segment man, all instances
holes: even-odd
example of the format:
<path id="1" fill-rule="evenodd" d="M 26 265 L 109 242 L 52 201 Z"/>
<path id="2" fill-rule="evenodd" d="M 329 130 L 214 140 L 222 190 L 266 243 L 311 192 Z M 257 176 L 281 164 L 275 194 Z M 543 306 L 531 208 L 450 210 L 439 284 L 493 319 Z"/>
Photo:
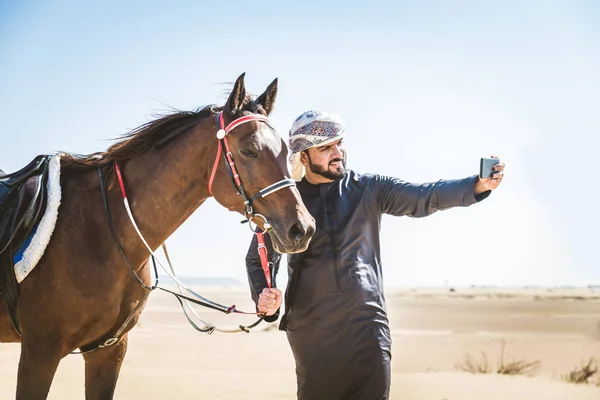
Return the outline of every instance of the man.
<path id="1" fill-rule="evenodd" d="M 360 174 L 346 168 L 346 152 L 342 142 L 347 130 L 338 115 L 317 111 L 307 111 L 295 120 L 289 134 L 292 174 L 304 202 L 316 221 L 317 229 L 307 251 L 288 256 L 289 279 L 285 297 L 286 307 L 279 329 L 285 330 L 295 359 L 299 399 L 320 400 L 355 399 L 388 399 L 390 384 L 391 339 L 383 290 L 379 232 L 382 213 L 397 216 L 423 217 L 453 207 L 466 207 L 484 199 L 502 182 L 504 164 L 498 164 L 492 178 L 480 179 L 478 175 L 456 180 L 441 180 L 435 183 L 413 184 L 391 177 L 372 174 Z M 253 298 L 259 311 L 266 313 L 265 321 L 272 322 L 278 318 L 283 296 L 277 288 L 268 289 L 258 253 L 255 236 L 245 259 Z M 281 256 L 272 249 L 267 234 L 265 239 L 272 267 L 276 275 Z"/>

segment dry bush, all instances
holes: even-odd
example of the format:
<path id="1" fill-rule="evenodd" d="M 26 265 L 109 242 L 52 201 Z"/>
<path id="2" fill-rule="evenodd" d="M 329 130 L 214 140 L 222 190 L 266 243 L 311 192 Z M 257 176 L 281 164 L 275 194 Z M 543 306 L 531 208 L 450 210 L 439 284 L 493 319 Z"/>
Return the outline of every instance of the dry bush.
<path id="1" fill-rule="evenodd" d="M 506 362 L 504 357 L 505 349 L 505 343 L 503 340 L 501 347 L 501 353 L 496 372 L 500 374 L 513 375 L 520 375 L 533 376 L 538 370 L 540 365 L 540 361 L 535 361 L 531 362 L 523 360 L 513 360 Z"/>
<path id="2" fill-rule="evenodd" d="M 484 374 L 492 372 L 488 360 L 487 355 L 482 351 L 480 359 L 473 359 L 470 355 L 466 354 L 463 361 L 455 365 L 455 369 L 456 368 L 473 374 L 480 373 Z"/>
<path id="3" fill-rule="evenodd" d="M 499 365 L 496 372 L 500 374 L 511 375 L 518 375 L 533 376 L 539 371 L 540 361 L 536 361 L 530 362 L 522 360 L 516 360 L 508 363 Z"/>
<path id="4" fill-rule="evenodd" d="M 595 358 L 590 358 L 587 364 L 582 364 L 582 367 L 577 367 L 568 373 L 562 376 L 562 379 L 568 382 L 578 384 L 588 384 L 590 379 L 598 372 L 598 368 L 595 364 Z M 596 385 L 600 386 L 600 379 Z"/>
<path id="5" fill-rule="evenodd" d="M 533 376 L 537 371 L 540 365 L 540 361 L 535 361 L 531 362 L 523 360 L 517 360 L 513 359 L 507 362 L 505 359 L 505 344 L 503 340 L 501 347 L 501 351 L 500 358 L 495 368 L 491 367 L 486 354 L 482 351 L 480 359 L 476 359 L 467 354 L 462 362 L 455 365 L 456 368 L 473 374 L 480 373 L 489 373 L 494 372 L 499 374 L 512 375 L 520 375 Z"/>

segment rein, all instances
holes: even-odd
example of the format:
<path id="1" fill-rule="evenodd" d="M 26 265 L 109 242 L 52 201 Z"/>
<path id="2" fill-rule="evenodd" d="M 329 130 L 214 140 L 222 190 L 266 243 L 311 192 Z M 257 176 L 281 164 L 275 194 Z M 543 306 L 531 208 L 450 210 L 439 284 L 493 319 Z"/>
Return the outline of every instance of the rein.
<path id="1" fill-rule="evenodd" d="M 153 285 L 149 286 L 143 282 L 127 258 L 120 242 L 115 232 L 107 199 L 102 170 L 98 167 L 102 197 L 111 235 L 126 265 L 139 284 L 148 291 L 138 303 L 132 312 L 122 325 L 112 337 L 89 350 L 71 352 L 71 354 L 85 354 L 117 343 L 128 325 L 144 304 L 147 297 L 154 290 L 159 289 L 174 295 L 179 302 L 189 323 L 195 329 L 204 333 L 211 334 L 215 331 L 226 333 L 246 332 L 258 325 L 264 319 L 264 313 L 238 311 L 235 305 L 225 306 L 205 298 L 186 286 L 177 279 L 165 243 L 161 244 L 171 271 L 166 269 L 156 258 L 154 253 L 141 233 L 135 221 L 126 195 L 124 182 L 118 163 L 115 161 L 115 168 L 126 211 L 131 222 L 136 232 L 149 252 L 152 260 L 156 278 Z M 261 217 L 264 221 L 265 232 L 269 230 L 271 226 L 263 215 L 255 213 L 252 206 L 253 202 L 286 187 L 295 186 L 295 181 L 291 179 L 283 179 L 261 190 L 252 197 L 248 196 L 236 168 L 226 135 L 236 127 L 246 122 L 257 121 L 268 122 L 268 118 L 257 114 L 240 117 L 225 127 L 222 112 L 217 115 L 217 125 L 219 129 L 216 136 L 219 140 L 216 159 L 212 170 L 209 182 L 209 192 L 212 196 L 212 186 L 221 156 L 223 155 L 227 171 L 238 194 L 244 202 L 246 222 L 250 223 L 254 217 Z M 239 325 L 238 329 L 220 329 L 202 320 L 191 307 L 189 302 L 229 314 L 233 313 L 255 315 L 260 316 L 256 322 L 247 326 Z M 257 235 L 258 245 L 258 251 L 268 287 L 272 287 L 271 269 L 264 240 L 264 232 L 254 231 L 251 226 L 251 231 Z M 170 278 L 174 280 L 178 287 L 179 293 L 158 286 L 158 272 L 156 266 L 157 261 Z M 194 315 L 205 327 L 200 327 L 190 317 L 187 310 L 191 311 Z M 183 295 L 183 290 L 188 291 L 193 297 Z"/>

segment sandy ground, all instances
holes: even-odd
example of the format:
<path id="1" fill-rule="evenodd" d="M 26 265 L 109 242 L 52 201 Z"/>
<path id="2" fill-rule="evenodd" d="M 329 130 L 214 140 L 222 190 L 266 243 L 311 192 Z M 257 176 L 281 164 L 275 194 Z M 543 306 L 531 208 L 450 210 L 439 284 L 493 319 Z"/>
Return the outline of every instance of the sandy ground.
<path id="1" fill-rule="evenodd" d="M 560 377 L 594 356 L 600 363 L 600 290 L 594 292 L 588 289 L 553 291 L 546 289 L 511 290 L 459 289 L 452 293 L 438 289 L 396 289 L 387 293 L 389 314 L 393 334 L 392 399 L 413 400 L 521 399 L 568 400 L 600 400 L 599 376 L 594 376 L 593 384 L 579 385 L 564 382 Z M 296 390 L 293 358 L 284 334 L 263 323 L 251 334 L 201 334 L 189 326 L 176 301 L 167 294 L 157 292 L 152 294 L 138 326 L 131 332 L 129 349 L 116 391 L 116 399 L 263 399 L 294 399 Z M 465 373 L 456 368 L 467 353 L 477 357 L 484 351 L 492 367 L 499 361 L 501 343 L 505 343 L 505 360 L 541 361 L 539 369 L 534 377 Z M 84 399 L 83 362 L 81 356 L 71 355 L 61 361 L 50 394 L 49 399 Z M 0 344 L 0 400 L 14 398 L 19 345 Z M 198 288 L 199 292 L 225 304 L 235 304 L 241 309 L 253 310 L 246 288 Z M 254 322 L 251 316 L 228 316 L 215 312 L 202 310 L 201 317 L 223 327 Z"/>

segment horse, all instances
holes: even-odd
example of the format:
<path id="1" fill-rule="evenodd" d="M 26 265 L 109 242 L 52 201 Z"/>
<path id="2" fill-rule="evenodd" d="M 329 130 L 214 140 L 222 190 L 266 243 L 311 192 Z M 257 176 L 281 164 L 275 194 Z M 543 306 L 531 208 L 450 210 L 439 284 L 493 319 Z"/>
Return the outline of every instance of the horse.
<path id="1" fill-rule="evenodd" d="M 0 342 L 21 342 L 16 392 L 16 400 L 35 400 L 47 398 L 56 370 L 62 358 L 76 351 L 82 352 L 85 363 L 85 393 L 88 400 L 113 398 L 122 363 L 126 355 L 129 331 L 136 325 L 145 303 L 151 282 L 150 255 L 211 196 L 227 210 L 240 213 L 260 231 L 266 232 L 277 252 L 290 254 L 305 251 L 315 230 L 315 222 L 303 203 L 289 172 L 287 146 L 268 121 L 277 96 L 277 78 L 257 97 L 245 92 L 244 73 L 237 78 L 224 106 L 210 105 L 191 111 L 174 111 L 146 123 L 127 133 L 105 151 L 86 155 L 61 153 L 60 172 L 61 199 L 54 230 L 41 259 L 25 279 L 17 284 L 12 263 L 0 263 Z M 26 180 L 22 189 L 30 198 L 35 186 Z M 13 319 L 6 299 L 15 298 Z M 124 207 L 122 190 L 131 209 Z M 125 268 L 123 256 L 134 271 Z M 129 211 L 136 220 L 132 225 Z"/>

